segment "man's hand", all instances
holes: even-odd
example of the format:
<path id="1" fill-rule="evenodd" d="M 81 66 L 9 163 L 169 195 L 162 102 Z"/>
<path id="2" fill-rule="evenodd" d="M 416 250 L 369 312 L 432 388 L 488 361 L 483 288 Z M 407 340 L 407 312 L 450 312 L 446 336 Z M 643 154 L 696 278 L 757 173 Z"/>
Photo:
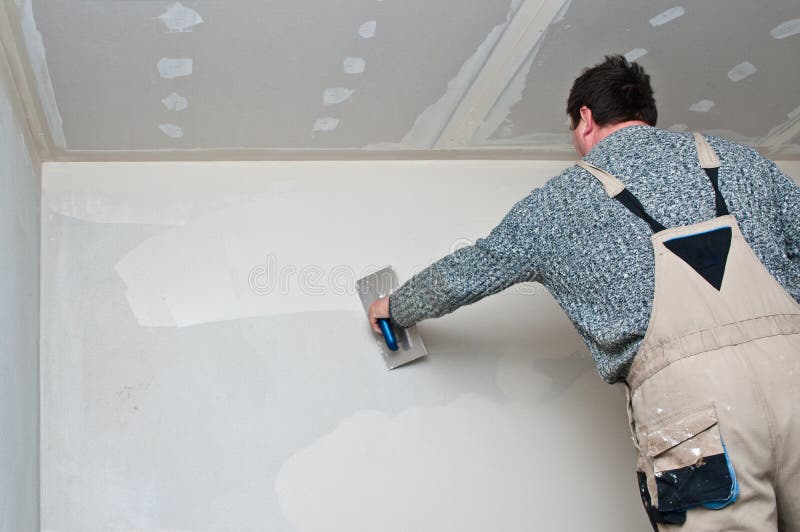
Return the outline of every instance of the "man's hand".
<path id="1" fill-rule="evenodd" d="M 369 308 L 369 319 L 373 330 L 377 333 L 382 333 L 377 321 L 380 318 L 390 318 L 389 309 L 389 297 L 387 296 L 374 301 Z"/>

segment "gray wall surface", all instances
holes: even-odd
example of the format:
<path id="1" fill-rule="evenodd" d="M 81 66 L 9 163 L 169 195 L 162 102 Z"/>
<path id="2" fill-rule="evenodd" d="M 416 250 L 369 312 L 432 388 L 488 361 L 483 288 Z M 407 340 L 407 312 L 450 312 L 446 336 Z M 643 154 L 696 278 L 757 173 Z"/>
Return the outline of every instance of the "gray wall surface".
<path id="1" fill-rule="evenodd" d="M 0 532 L 31 532 L 39 530 L 39 336 L 40 182 L 39 171 L 31 161 L 23 132 L 23 118 L 15 109 L 12 87 L 3 57 L 0 52 L 0 475 Z"/>
<path id="2" fill-rule="evenodd" d="M 557 304 L 539 285 L 521 285 L 419 327 L 431 354 L 425 360 L 387 372 L 352 284 L 368 270 L 392 264 L 402 279 L 458 246 L 484 235 L 517 200 L 561 170 L 563 163 L 473 162 L 291 163 L 47 163 L 43 174 L 43 219 L 43 529 L 56 532 L 157 531 L 251 532 L 414 531 L 426 532 L 553 531 L 640 532 L 648 529 L 637 491 L 622 390 L 602 383 L 583 343 Z"/>

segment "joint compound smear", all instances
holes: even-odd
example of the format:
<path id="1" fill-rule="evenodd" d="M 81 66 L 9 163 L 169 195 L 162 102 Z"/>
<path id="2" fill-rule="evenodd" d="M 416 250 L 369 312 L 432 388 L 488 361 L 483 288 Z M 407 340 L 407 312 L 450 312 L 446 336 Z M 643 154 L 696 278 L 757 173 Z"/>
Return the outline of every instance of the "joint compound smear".
<path id="1" fill-rule="evenodd" d="M 159 60 L 157 65 L 158 71 L 161 77 L 167 79 L 172 79 L 191 75 L 193 71 L 193 60 L 190 58 L 163 58 Z"/>
<path id="2" fill-rule="evenodd" d="M 376 21 L 372 20 L 364 23 L 361 25 L 358 31 L 359 34 L 362 38 L 367 39 L 374 37 L 376 30 Z"/>
<path id="3" fill-rule="evenodd" d="M 695 112 L 707 112 L 715 106 L 715 101 L 704 99 L 700 101 L 693 104 L 689 107 L 689 110 Z"/>
<path id="4" fill-rule="evenodd" d="M 642 48 L 635 48 L 626 53 L 625 57 L 629 62 L 633 62 L 647 54 L 647 50 Z"/>
<path id="5" fill-rule="evenodd" d="M 653 27 L 657 27 L 665 24 L 684 15 L 685 11 L 683 7 L 679 6 L 671 8 L 650 19 L 649 22 Z"/>
<path id="6" fill-rule="evenodd" d="M 728 77 L 731 81 L 736 82 L 740 81 L 752 75 L 757 70 L 755 66 L 749 62 L 742 62 L 731 69 L 728 73 Z"/>
<path id="7" fill-rule="evenodd" d="M 325 117 L 316 120 L 313 127 L 312 131 L 332 131 L 338 127 L 339 121 L 337 118 L 329 117 Z"/>
<path id="8" fill-rule="evenodd" d="M 343 65 L 343 69 L 345 73 L 350 74 L 359 74 L 364 72 L 366 63 L 364 59 L 359 57 L 349 57 L 344 60 Z"/>
<path id="9" fill-rule="evenodd" d="M 185 110 L 188 106 L 188 100 L 184 97 L 174 92 L 168 96 L 162 99 L 162 102 L 167 109 L 173 111 L 180 111 Z"/>
<path id="10" fill-rule="evenodd" d="M 172 138 L 181 138 L 184 134 L 182 128 L 174 124 L 168 123 L 163 123 L 158 126 L 161 131 L 166 135 Z"/>
<path id="11" fill-rule="evenodd" d="M 779 25 L 769 32 L 771 36 L 776 39 L 783 39 L 800 33 L 800 18 L 796 18 L 784 22 Z"/>
<path id="12" fill-rule="evenodd" d="M 617 495 L 613 490 L 597 489 L 608 477 L 593 467 L 591 457 L 579 452 L 577 442 L 585 440 L 584 428 L 573 420 L 559 423 L 552 412 L 521 402 L 497 403 L 476 394 L 464 394 L 449 404 L 433 408 L 411 408 L 393 417 L 378 411 L 360 411 L 345 419 L 329 434 L 287 459 L 279 473 L 274 487 L 286 519 L 297 532 L 327 532 L 335 521 L 337 530 L 377 530 L 383 532 L 434 531 L 484 532 L 488 530 L 525 530 L 521 523 L 536 523 L 532 530 L 558 530 L 564 516 L 551 506 L 544 510 L 532 501 L 552 501 L 555 493 L 570 493 L 575 500 L 591 501 L 592 507 L 606 508 Z M 569 517 L 576 529 L 592 529 L 592 510 Z M 577 484 L 563 471 L 578 471 L 591 469 L 594 474 Z M 557 500 L 567 508 L 568 500 Z M 614 467 L 606 462 L 601 469 Z"/>
<path id="13" fill-rule="evenodd" d="M 349 99 L 354 91 L 343 87 L 326 88 L 323 94 L 323 103 L 326 105 L 333 105 L 341 103 Z"/>
<path id="14" fill-rule="evenodd" d="M 158 17 L 170 31 L 177 32 L 192 31 L 191 28 L 204 22 L 198 12 L 193 9 L 185 7 L 179 1 L 173 5 L 164 13 Z"/>

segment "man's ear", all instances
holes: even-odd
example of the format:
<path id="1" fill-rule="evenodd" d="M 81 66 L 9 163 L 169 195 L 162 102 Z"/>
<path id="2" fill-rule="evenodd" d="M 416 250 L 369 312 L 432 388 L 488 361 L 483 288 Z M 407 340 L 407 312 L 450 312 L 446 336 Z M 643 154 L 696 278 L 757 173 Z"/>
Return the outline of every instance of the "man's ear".
<path id="1" fill-rule="evenodd" d="M 582 106 L 579 110 L 582 120 L 585 124 L 583 134 L 585 136 L 593 133 L 596 128 L 596 124 L 593 119 L 592 110 L 585 106 Z"/>

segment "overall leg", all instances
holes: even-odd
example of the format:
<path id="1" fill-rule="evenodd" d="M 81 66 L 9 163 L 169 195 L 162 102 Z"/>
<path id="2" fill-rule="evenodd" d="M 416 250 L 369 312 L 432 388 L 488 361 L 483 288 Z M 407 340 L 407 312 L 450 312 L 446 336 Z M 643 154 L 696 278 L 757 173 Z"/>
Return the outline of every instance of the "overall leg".
<path id="1" fill-rule="evenodd" d="M 800 334 L 769 337 L 756 343 L 750 353 L 750 362 L 761 382 L 771 409 L 774 411 L 776 447 L 775 452 L 775 473 L 779 531 L 784 532 L 800 532 Z"/>
<path id="2" fill-rule="evenodd" d="M 774 443 L 776 430 L 774 416 L 769 410 L 766 399 L 746 357 L 739 352 L 742 346 L 734 346 L 684 358 L 671 364 L 648 379 L 633 394 L 633 412 L 640 444 L 662 427 L 668 435 L 680 434 L 684 421 L 692 419 L 691 413 L 712 407 L 718 421 L 716 426 L 705 430 L 717 430 L 723 442 L 739 484 L 739 495 L 736 502 L 719 510 L 712 510 L 701 507 L 688 510 L 684 525 L 659 525 L 659 530 L 674 532 L 709 532 L 732 531 L 765 532 L 778 530 L 774 480 Z M 684 444 L 689 449 L 680 449 L 678 445 L 679 436 L 674 436 L 677 445 L 658 456 L 649 458 L 651 468 L 655 460 L 670 461 L 670 454 L 698 453 L 697 466 L 702 467 L 706 449 L 696 448 L 693 439 Z M 658 453 L 660 449 L 651 449 L 648 454 Z"/>

